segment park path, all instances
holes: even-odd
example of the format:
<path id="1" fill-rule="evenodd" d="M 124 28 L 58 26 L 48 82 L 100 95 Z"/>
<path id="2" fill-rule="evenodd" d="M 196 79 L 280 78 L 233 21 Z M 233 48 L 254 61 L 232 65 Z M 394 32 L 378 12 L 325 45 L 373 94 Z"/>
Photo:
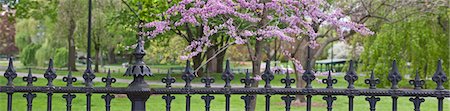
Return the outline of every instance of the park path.
<path id="1" fill-rule="evenodd" d="M 153 85 L 158 85 L 165 86 L 165 83 L 163 83 L 160 81 L 146 81 L 148 84 Z M 116 82 L 122 83 L 126 83 L 128 84 L 132 82 L 132 80 L 128 79 L 120 79 L 116 78 Z M 191 86 L 194 87 L 203 87 L 206 85 L 199 83 L 191 83 Z M 17 72 L 17 77 L 20 78 L 24 77 L 28 75 L 27 73 Z M 179 83 L 175 82 L 177 83 L 172 83 L 172 86 L 183 86 L 186 84 L 184 83 Z M 224 87 L 224 85 L 222 84 L 213 84 L 215 83 L 211 84 L 211 87 Z M 80 76 L 72 76 L 78 79 L 77 80 L 77 81 L 84 82 L 84 79 Z M 34 74 L 32 75 L 38 78 L 44 78 L 44 75 L 42 74 Z M 92 81 L 97 82 L 102 82 L 101 79 L 103 77 L 97 77 Z M 236 87 L 241 88 L 243 87 L 243 85 L 237 84 L 232 84 L 232 87 Z M 62 76 L 58 75 L 56 79 L 61 79 L 65 76 Z M 283 86 L 271 86 L 274 88 L 283 88 Z M 260 87 L 263 87 L 261 84 Z"/>

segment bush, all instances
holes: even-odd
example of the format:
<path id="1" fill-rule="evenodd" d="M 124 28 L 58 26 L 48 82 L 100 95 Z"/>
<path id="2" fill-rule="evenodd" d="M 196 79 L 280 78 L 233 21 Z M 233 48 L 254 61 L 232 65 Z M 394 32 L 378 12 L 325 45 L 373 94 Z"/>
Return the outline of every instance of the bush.
<path id="1" fill-rule="evenodd" d="M 36 65 L 37 60 L 36 60 L 35 56 L 36 52 L 41 46 L 41 45 L 34 44 L 30 44 L 28 45 L 21 51 L 20 58 L 21 63 L 26 66 L 32 66 Z"/>
<path id="2" fill-rule="evenodd" d="M 68 50 L 65 48 L 58 48 L 56 51 L 55 57 L 54 64 L 56 67 L 63 67 L 67 66 L 68 60 Z"/>

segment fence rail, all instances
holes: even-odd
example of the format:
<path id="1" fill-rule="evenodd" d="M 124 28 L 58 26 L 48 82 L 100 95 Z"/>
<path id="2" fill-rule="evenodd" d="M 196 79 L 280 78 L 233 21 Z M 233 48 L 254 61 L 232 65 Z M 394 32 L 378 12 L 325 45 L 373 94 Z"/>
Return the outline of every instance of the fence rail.
<path id="1" fill-rule="evenodd" d="M 409 97 L 414 107 L 415 111 L 420 111 L 420 104 L 426 100 L 422 97 L 435 97 L 438 101 L 438 111 L 444 111 L 443 106 L 443 100 L 450 97 L 450 91 L 445 89 L 443 85 L 448 79 L 442 68 L 442 61 L 438 62 L 436 71 L 432 79 L 438 86 L 433 90 L 421 89 L 425 82 L 416 74 L 415 79 L 408 81 L 415 89 L 398 89 L 398 83 L 403 79 L 397 68 L 395 60 L 393 63 L 391 71 L 386 76 L 391 83 L 391 89 L 377 89 L 376 84 L 381 83 L 379 79 L 375 78 L 373 71 L 370 77 L 363 81 L 370 87 L 366 89 L 358 89 L 354 87 L 354 82 L 359 79 L 354 67 L 354 63 L 350 61 L 349 69 L 344 78 L 348 84 L 348 88 L 332 88 L 338 81 L 332 77 L 330 71 L 327 78 L 321 81 L 328 86 L 325 88 L 314 88 L 310 83 L 316 79 L 310 66 L 306 66 L 306 70 L 302 77 L 306 84 L 305 88 L 291 88 L 291 84 L 295 84 L 295 79 L 291 78 L 289 73 L 279 81 L 285 84 L 285 88 L 272 88 L 270 83 L 274 80 L 274 76 L 270 68 L 270 62 L 267 61 L 265 70 L 261 76 L 265 84 L 262 88 L 251 87 L 252 84 L 256 82 L 247 71 L 245 78 L 240 78 L 241 83 L 246 87 L 242 88 L 236 88 L 232 87 L 230 82 L 235 79 L 230 67 L 229 61 L 226 62 L 226 67 L 225 71 L 222 75 L 221 79 L 225 81 L 224 87 L 211 87 L 211 83 L 215 82 L 214 78 L 208 76 L 201 78 L 201 82 L 205 84 L 205 87 L 197 88 L 191 86 L 191 82 L 195 77 L 190 66 L 190 62 L 188 60 L 182 78 L 185 82 L 184 88 L 172 88 L 171 84 L 177 81 L 169 74 L 160 81 L 166 83 L 165 88 L 152 88 L 145 82 L 144 77 L 152 75 L 149 67 L 145 65 L 142 59 L 145 54 L 142 42 L 138 42 L 136 50 L 134 54 L 136 61 L 134 65 L 129 67 L 124 75 L 134 77 L 133 82 L 127 87 L 113 87 L 110 85 L 116 81 L 108 72 L 108 76 L 101 79 L 107 85 L 103 87 L 94 87 L 92 81 L 95 77 L 89 66 L 83 75 L 86 87 L 76 87 L 71 84 L 77 81 L 70 73 L 62 80 L 68 84 L 65 86 L 54 86 L 53 82 L 56 77 L 55 72 L 52 59 L 44 76 L 48 80 L 46 86 L 33 86 L 33 82 L 36 82 L 37 78 L 32 76 L 31 71 L 27 77 L 21 79 L 28 84 L 25 86 L 14 86 L 13 81 L 17 76 L 13 64 L 12 58 L 9 59 L 9 65 L 3 76 L 8 80 L 6 86 L 0 86 L 0 93 L 7 93 L 7 111 L 12 111 L 13 94 L 18 93 L 26 93 L 22 95 L 27 101 L 27 110 L 31 111 L 33 99 L 36 97 L 36 93 L 47 93 L 47 110 L 52 111 L 52 104 L 53 94 L 58 93 L 64 93 L 63 98 L 66 98 L 67 111 L 71 111 L 72 101 L 76 96 L 75 94 L 86 95 L 86 110 L 91 111 L 91 96 L 94 94 L 101 94 L 106 103 L 105 105 L 106 111 L 109 111 L 111 107 L 111 102 L 114 98 L 114 94 L 126 94 L 132 103 L 132 111 L 145 111 L 146 107 L 145 103 L 152 94 L 162 94 L 166 104 L 166 111 L 170 111 L 171 103 L 176 97 L 172 95 L 186 95 L 186 110 L 189 111 L 191 104 L 191 95 L 200 94 L 205 103 L 205 107 L 206 111 L 210 110 L 211 101 L 216 97 L 213 95 L 225 95 L 225 110 L 230 111 L 230 97 L 233 95 L 240 95 L 246 106 L 242 108 L 248 111 L 251 109 L 250 102 L 255 99 L 256 95 L 265 95 L 265 110 L 270 111 L 271 95 L 285 95 L 280 98 L 285 102 L 285 110 L 290 111 L 292 101 L 296 99 L 294 95 L 306 95 L 307 101 L 306 110 L 311 111 L 312 99 L 313 96 L 323 96 L 323 100 L 327 102 L 327 107 L 328 111 L 333 109 L 333 102 L 337 100 L 336 96 L 347 96 L 349 99 L 349 111 L 353 111 L 353 100 L 355 96 L 364 96 L 370 107 L 369 111 L 375 111 L 376 103 L 380 100 L 379 96 L 392 97 L 392 110 L 397 111 L 397 99 L 400 97 Z"/>

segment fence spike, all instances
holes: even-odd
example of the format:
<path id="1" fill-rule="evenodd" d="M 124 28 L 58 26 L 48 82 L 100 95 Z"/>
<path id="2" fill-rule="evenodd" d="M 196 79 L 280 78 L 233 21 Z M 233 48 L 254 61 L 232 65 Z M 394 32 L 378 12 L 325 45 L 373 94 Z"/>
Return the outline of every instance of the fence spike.
<path id="1" fill-rule="evenodd" d="M 51 59 L 50 58 L 48 67 L 47 69 L 44 75 L 44 76 L 48 81 L 47 85 L 48 87 L 52 87 L 54 86 L 53 84 L 53 80 L 57 77 L 56 72 L 53 66 L 53 59 Z"/>
<path id="2" fill-rule="evenodd" d="M 231 84 L 230 83 L 234 78 L 234 76 L 231 70 L 229 60 L 226 60 L 226 66 L 225 70 L 222 75 L 222 80 L 226 81 L 225 82 L 225 86 L 223 87 L 230 88 L 231 88 Z"/>
<path id="3" fill-rule="evenodd" d="M 250 88 L 252 83 L 254 82 L 254 79 L 250 77 L 250 74 L 248 69 L 246 70 L 246 74 L 245 78 L 242 78 L 240 82 L 245 84 L 245 88 Z"/>
<path id="4" fill-rule="evenodd" d="M 27 92 L 29 93 L 23 94 L 23 97 L 27 99 L 27 111 L 32 111 L 32 105 L 33 99 L 37 97 L 37 95 L 31 92 Z"/>
<path id="5" fill-rule="evenodd" d="M 95 78 L 96 77 L 93 72 L 89 64 L 93 63 L 91 62 L 93 61 L 89 58 L 88 57 L 87 62 L 88 66 L 84 72 L 82 76 L 85 82 L 85 86 L 89 88 L 92 88 L 93 86 L 93 81 Z"/>
<path id="6" fill-rule="evenodd" d="M 354 61 L 352 60 L 350 60 L 350 64 L 347 73 L 346 71 L 346 76 L 345 74 L 344 78 L 348 83 L 348 87 L 346 88 L 350 89 L 354 89 L 354 82 L 358 80 L 358 77 L 356 71 L 355 72 Z"/>
<path id="7" fill-rule="evenodd" d="M 302 74 L 302 78 L 306 83 L 306 84 L 305 88 L 309 89 L 312 88 L 311 82 L 315 80 L 316 77 L 315 76 L 313 70 L 312 72 L 312 68 L 310 64 L 311 62 L 311 61 L 308 57 L 307 62 L 307 66 L 305 71 L 303 75 Z"/>
<path id="8" fill-rule="evenodd" d="M 370 97 L 366 97 L 366 99 L 365 100 L 369 102 L 370 106 L 370 111 L 375 111 L 376 109 L 376 103 L 381 100 L 379 97 L 372 96 Z"/>
<path id="9" fill-rule="evenodd" d="M 377 78 L 375 78 L 374 72 L 372 69 L 371 73 L 370 78 L 365 80 L 365 84 L 369 84 L 370 88 L 369 86 L 369 89 L 376 89 L 376 85 L 380 83 L 380 80 Z"/>
<path id="10" fill-rule="evenodd" d="M 410 98 L 409 101 L 413 102 L 414 106 L 414 111 L 420 111 L 420 107 L 421 103 L 425 101 L 425 99 L 423 98 L 421 98 L 417 96 L 414 98 Z"/>
<path id="11" fill-rule="evenodd" d="M 102 95 L 101 98 L 105 100 L 105 107 L 106 111 L 110 111 L 111 104 L 111 100 L 115 98 L 115 95 L 111 95 L 110 93 L 105 94 L 107 95 Z"/>
<path id="12" fill-rule="evenodd" d="M 171 88 L 171 84 L 174 83 L 175 83 L 176 79 L 175 81 L 175 78 L 170 76 L 170 71 L 168 71 L 166 77 L 165 78 L 161 78 L 163 79 L 161 80 L 163 84 L 164 83 L 167 85 L 164 87 L 168 88 Z"/>
<path id="13" fill-rule="evenodd" d="M 165 105 L 166 109 L 166 111 L 170 111 L 171 109 L 171 103 L 173 99 L 174 101 L 175 97 L 175 96 L 170 95 L 172 94 L 168 94 L 164 96 L 162 96 L 162 99 L 164 99 L 166 103 L 166 107 Z"/>
<path id="14" fill-rule="evenodd" d="M 294 102 L 295 98 L 294 96 L 286 95 L 287 96 L 282 96 L 281 99 L 284 100 L 285 104 L 285 111 L 290 111 L 291 107 L 291 104 L 293 100 Z"/>
<path id="15" fill-rule="evenodd" d="M 62 97 L 66 99 L 66 109 L 67 111 L 71 111 L 72 104 L 72 100 L 77 97 L 76 96 L 76 95 L 70 93 L 62 95 Z"/>
<path id="16" fill-rule="evenodd" d="M 331 95 L 326 95 L 328 96 L 323 96 L 325 97 L 321 98 L 327 102 L 327 109 L 328 111 L 332 111 L 332 107 L 333 101 L 336 101 L 338 99 L 336 97 Z"/>
<path id="17" fill-rule="evenodd" d="M 331 70 L 329 70 L 328 73 L 328 75 L 326 79 L 322 79 L 322 83 L 327 84 L 327 88 L 329 88 L 329 89 L 333 88 L 333 84 L 336 84 L 337 83 L 337 79 L 333 78 L 332 78 L 331 74 Z"/>
<path id="18" fill-rule="evenodd" d="M 444 82 L 448 81 L 448 79 L 445 73 L 442 68 L 442 60 L 439 60 L 437 65 L 437 69 L 435 73 L 432 78 L 433 81 L 436 82 L 437 85 L 436 90 L 443 90 L 445 89 L 443 85 Z"/>
<path id="19" fill-rule="evenodd" d="M 72 87 L 73 85 L 72 86 L 73 82 L 76 82 L 77 80 L 78 79 L 72 76 L 72 71 L 69 70 L 68 76 L 64 77 L 63 76 L 63 81 L 67 83 L 66 86 L 68 87 Z"/>
<path id="20" fill-rule="evenodd" d="M 7 81 L 7 86 L 11 87 L 14 86 L 13 80 L 17 77 L 17 74 L 13 64 L 13 59 L 11 56 L 9 59 L 8 67 L 5 72 L 4 75 L 4 77 L 7 79 L 8 83 Z"/>
<path id="21" fill-rule="evenodd" d="M 294 83 L 295 83 L 295 79 L 291 78 L 288 70 L 286 73 L 286 74 L 285 78 L 283 78 L 281 79 L 281 83 L 284 83 L 285 84 L 285 88 L 291 88 L 291 84 Z"/>
<path id="22" fill-rule="evenodd" d="M 194 79 L 195 75 L 194 75 L 190 66 L 190 62 L 189 59 L 186 63 L 185 71 L 183 75 L 182 74 L 182 79 L 186 82 L 185 87 L 187 89 L 188 89 L 192 88 L 191 83 L 192 80 Z"/>
<path id="23" fill-rule="evenodd" d="M 267 88 L 271 88 L 270 82 L 274 79 L 274 76 L 271 70 L 270 69 L 270 60 L 267 60 L 266 63 L 265 71 L 263 73 L 262 78 L 265 82 L 265 86 L 263 87 Z"/>
<path id="24" fill-rule="evenodd" d="M 401 75 L 398 70 L 396 62 L 396 60 L 394 60 L 392 64 L 392 68 L 388 75 L 388 79 L 392 84 L 391 89 L 398 89 L 398 84 L 402 79 Z"/>
<path id="25" fill-rule="evenodd" d="M 216 82 L 215 81 L 215 79 L 209 76 L 206 76 L 202 78 L 201 81 L 203 83 L 205 83 L 205 87 L 208 88 L 210 88 L 212 83 Z"/>
<path id="26" fill-rule="evenodd" d="M 214 96 L 210 96 L 208 93 L 206 96 L 201 96 L 201 100 L 202 98 L 205 102 L 205 111 L 210 111 L 210 104 L 213 99 L 215 99 L 215 97 Z"/>
<path id="27" fill-rule="evenodd" d="M 245 109 L 245 111 L 249 111 L 250 109 L 250 105 L 251 99 L 252 101 L 255 97 L 251 95 L 247 94 L 245 96 L 241 96 L 241 99 L 244 100 L 245 107 L 244 105 Z"/>
<path id="28" fill-rule="evenodd" d="M 33 86 L 33 82 L 36 82 L 37 81 L 37 77 L 33 76 L 32 75 L 31 68 L 28 68 L 28 75 L 22 78 L 23 81 L 26 82 L 27 82 L 27 86 Z"/>
<path id="29" fill-rule="evenodd" d="M 111 73 L 109 68 L 108 71 L 106 79 L 105 77 L 102 78 L 102 82 L 103 82 L 107 85 L 104 85 L 108 88 L 111 87 L 111 84 L 116 82 L 116 79 L 111 77 Z"/>
<path id="30" fill-rule="evenodd" d="M 425 84 L 425 81 L 420 79 L 419 73 L 420 72 L 416 71 L 415 79 L 414 80 L 410 80 L 409 82 L 411 86 L 412 84 L 414 87 L 414 89 L 418 90 L 422 89 L 424 84 Z"/>

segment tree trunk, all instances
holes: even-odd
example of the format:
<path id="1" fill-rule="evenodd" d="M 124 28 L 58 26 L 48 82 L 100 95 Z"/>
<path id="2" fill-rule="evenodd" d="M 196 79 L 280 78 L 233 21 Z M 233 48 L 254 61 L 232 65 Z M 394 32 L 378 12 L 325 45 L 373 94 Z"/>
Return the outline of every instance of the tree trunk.
<path id="1" fill-rule="evenodd" d="M 252 68 L 253 76 L 261 76 L 260 70 L 261 70 L 262 55 L 262 51 L 263 41 L 261 41 L 257 40 L 255 44 L 255 54 L 251 56 L 253 57 L 252 64 Z M 256 104 L 257 100 L 256 101 L 257 95 L 251 95 L 254 96 L 254 99 L 251 100 L 250 105 L 250 111 L 255 111 Z M 252 87 L 258 87 L 259 85 L 259 81 L 255 81 L 252 85 Z"/>
<path id="2" fill-rule="evenodd" d="M 100 48 L 99 44 L 95 44 L 94 48 L 95 50 L 95 63 L 94 72 L 99 72 L 99 68 L 100 58 Z"/>
<path id="3" fill-rule="evenodd" d="M 297 68 L 295 64 L 293 64 L 294 68 L 294 72 L 296 76 L 296 81 L 298 81 L 294 84 L 296 84 L 296 88 L 304 88 L 306 83 L 304 82 L 306 81 L 302 80 L 302 75 L 304 74 L 302 74 L 296 70 L 295 69 Z M 296 95 L 296 98 L 294 102 L 302 102 L 300 103 L 306 102 L 305 96 L 303 95 Z"/>
<path id="4" fill-rule="evenodd" d="M 223 51 L 219 53 L 216 57 L 216 62 L 217 62 L 216 67 L 217 71 L 216 69 L 216 73 L 223 73 L 224 70 L 222 69 L 224 69 L 223 64 L 225 57 L 227 49 L 224 49 Z"/>
<path id="5" fill-rule="evenodd" d="M 200 67 L 203 61 L 203 57 L 200 55 L 202 55 L 201 53 L 193 57 L 193 64 L 194 62 L 193 68 L 194 70 L 197 69 L 199 70 L 196 72 L 197 77 L 202 77 L 203 75 L 203 68 Z"/>
<path id="6" fill-rule="evenodd" d="M 77 71 L 76 66 L 76 50 L 75 45 L 74 36 L 76 25 L 75 21 L 71 18 L 69 21 L 69 32 L 68 36 L 69 52 L 68 64 L 69 70 L 73 71 Z"/>
<path id="7" fill-rule="evenodd" d="M 108 62 L 109 64 L 113 64 L 117 63 L 116 56 L 114 52 L 115 52 L 115 48 L 113 47 L 114 48 L 109 48 L 108 51 Z"/>
<path id="8" fill-rule="evenodd" d="M 214 56 L 217 49 L 217 46 L 211 46 L 213 47 L 209 47 L 206 52 L 207 60 L 212 59 L 207 63 L 206 64 L 208 74 L 210 72 L 217 72 L 217 66 L 216 68 L 217 60 Z"/>

